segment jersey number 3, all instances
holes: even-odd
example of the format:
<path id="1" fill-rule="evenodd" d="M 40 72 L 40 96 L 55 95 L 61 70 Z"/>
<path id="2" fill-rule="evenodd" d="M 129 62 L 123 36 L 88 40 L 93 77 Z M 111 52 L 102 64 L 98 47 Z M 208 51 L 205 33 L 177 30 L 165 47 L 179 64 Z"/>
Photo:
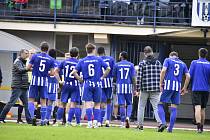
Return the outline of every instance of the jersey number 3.
<path id="1" fill-rule="evenodd" d="M 180 71 L 179 68 L 180 70 L 180 65 L 179 64 L 175 64 L 174 67 L 175 67 L 174 74 L 176 76 L 178 76 Z"/>

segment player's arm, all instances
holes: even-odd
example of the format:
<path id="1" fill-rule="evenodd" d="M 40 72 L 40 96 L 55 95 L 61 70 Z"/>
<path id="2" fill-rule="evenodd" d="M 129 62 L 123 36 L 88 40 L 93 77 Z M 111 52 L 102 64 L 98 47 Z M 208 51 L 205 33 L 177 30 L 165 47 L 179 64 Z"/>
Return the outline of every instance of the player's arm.
<path id="1" fill-rule="evenodd" d="M 111 70 L 110 66 L 108 66 L 103 74 L 104 75 L 100 78 L 102 79 L 106 78 Z"/>
<path id="2" fill-rule="evenodd" d="M 55 75 L 54 68 L 51 68 L 48 74 L 51 76 L 54 76 Z"/>
<path id="3" fill-rule="evenodd" d="M 165 67 L 163 67 L 160 73 L 160 81 L 159 85 L 161 93 L 163 90 L 163 83 L 166 72 L 167 68 Z"/>
<path id="4" fill-rule="evenodd" d="M 190 80 L 190 73 L 188 72 L 186 72 L 185 75 L 186 78 L 185 79 L 184 85 L 181 91 L 181 95 L 183 95 L 187 92 L 187 88 L 189 84 Z"/>
<path id="5" fill-rule="evenodd" d="M 135 75 L 133 78 L 132 76 L 132 81 L 134 92 L 134 96 L 138 96 L 137 87 L 137 81 Z"/>
<path id="6" fill-rule="evenodd" d="M 61 83 L 61 79 L 59 74 L 60 70 L 57 66 L 54 70 L 55 76 L 57 80 L 57 82 L 58 80 L 60 84 Z"/>
<path id="7" fill-rule="evenodd" d="M 80 83 L 83 83 L 83 78 L 79 76 L 78 72 L 75 68 L 72 72 L 74 76 L 77 80 L 79 80 Z"/>

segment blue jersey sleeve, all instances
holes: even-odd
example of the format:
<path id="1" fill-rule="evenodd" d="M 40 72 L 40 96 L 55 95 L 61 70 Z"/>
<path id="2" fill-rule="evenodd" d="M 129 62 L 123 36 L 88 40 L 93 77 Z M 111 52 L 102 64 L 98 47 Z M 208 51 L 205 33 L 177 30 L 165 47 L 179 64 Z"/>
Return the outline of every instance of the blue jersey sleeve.
<path id="1" fill-rule="evenodd" d="M 81 67 L 82 63 L 81 65 L 82 61 L 80 60 L 76 66 L 75 69 L 79 72 L 81 72 L 81 69 L 82 65 Z"/>
<path id="2" fill-rule="evenodd" d="M 29 64 L 35 65 L 34 64 L 34 62 L 36 58 L 36 54 L 34 55 L 33 55 L 29 62 Z"/>
<path id="3" fill-rule="evenodd" d="M 184 64 L 184 74 L 189 73 L 188 69 L 186 64 Z"/>
<path id="4" fill-rule="evenodd" d="M 101 64 L 104 69 L 106 69 L 108 66 L 108 64 L 101 59 L 99 59 Z"/>
<path id="5" fill-rule="evenodd" d="M 56 64 L 55 66 L 55 61 L 52 59 L 51 59 L 49 68 L 51 68 L 49 69 L 55 68 Z"/>
<path id="6" fill-rule="evenodd" d="M 136 73 L 134 65 L 132 65 L 131 70 L 131 74 L 132 78 L 136 76 Z"/>
<path id="7" fill-rule="evenodd" d="M 169 64 L 169 59 L 167 58 L 164 60 L 163 67 L 168 68 Z"/>
<path id="8" fill-rule="evenodd" d="M 116 63 L 113 67 L 112 76 L 115 77 L 117 76 L 117 67 Z"/>
<path id="9" fill-rule="evenodd" d="M 192 61 L 190 66 L 189 73 L 190 71 L 190 75 L 192 78 L 194 71 L 194 61 Z"/>
<path id="10" fill-rule="evenodd" d="M 60 70 L 60 72 L 63 68 L 64 70 L 64 62 L 66 61 L 62 61 L 59 65 L 58 67 Z"/>

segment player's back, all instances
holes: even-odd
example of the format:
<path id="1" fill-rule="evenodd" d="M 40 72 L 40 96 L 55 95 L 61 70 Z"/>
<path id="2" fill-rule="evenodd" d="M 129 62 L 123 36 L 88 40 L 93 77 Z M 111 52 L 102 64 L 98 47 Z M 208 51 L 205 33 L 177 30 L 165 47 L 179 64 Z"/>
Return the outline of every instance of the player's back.
<path id="1" fill-rule="evenodd" d="M 67 59 L 61 62 L 60 66 L 58 67 L 61 69 L 63 69 L 64 73 L 64 79 L 65 83 L 73 86 L 78 86 L 78 80 L 74 77 L 72 72 L 75 68 L 79 61 L 77 60 L 79 59 L 74 58 L 71 58 Z"/>
<path id="2" fill-rule="evenodd" d="M 84 58 L 80 61 L 80 63 L 79 64 L 81 68 L 82 71 L 81 71 L 83 75 L 83 79 L 86 81 L 97 82 L 99 82 L 102 75 L 102 64 L 103 60 L 99 57 L 95 56 L 88 56 Z"/>
<path id="3" fill-rule="evenodd" d="M 48 54 L 44 53 L 39 53 L 41 54 L 37 54 L 32 57 L 32 61 L 33 61 L 32 65 L 33 65 L 32 75 L 34 76 L 43 77 L 47 77 L 48 75 L 48 71 L 50 71 L 50 69 L 54 67 L 54 63 L 53 58 L 51 58 Z"/>
<path id="4" fill-rule="evenodd" d="M 177 58 L 166 58 L 164 62 L 163 67 L 166 67 L 167 68 L 164 80 L 165 80 L 164 87 L 165 90 L 172 90 L 179 91 L 181 88 L 181 84 L 183 75 L 188 72 L 188 70 L 186 64 L 179 59 Z"/>
<path id="5" fill-rule="evenodd" d="M 48 75 L 48 83 L 58 83 L 58 81 L 55 76 L 52 76 Z M 58 67 L 59 66 L 59 62 L 55 59 L 53 57 L 54 64 L 54 68 Z"/>
<path id="6" fill-rule="evenodd" d="M 132 84 L 132 79 L 135 75 L 135 73 L 134 64 L 125 60 L 123 60 L 115 64 L 114 68 L 113 73 L 116 78 L 116 83 L 119 84 Z"/>
<path id="7" fill-rule="evenodd" d="M 106 78 L 105 77 L 103 81 L 102 79 L 102 88 L 108 88 L 112 87 L 113 78 L 112 73 L 115 62 L 114 58 L 109 56 L 101 56 L 101 57 L 105 63 L 109 66 L 110 66 L 111 69 L 109 74 L 108 74 Z M 103 73 L 106 71 L 104 70 L 106 69 L 102 68 Z"/>
<path id="8" fill-rule="evenodd" d="M 190 68 L 190 72 L 192 83 L 192 91 L 208 91 L 210 86 L 210 80 L 209 82 L 210 74 L 210 62 L 208 60 L 201 58 L 200 59 L 192 61 Z"/>

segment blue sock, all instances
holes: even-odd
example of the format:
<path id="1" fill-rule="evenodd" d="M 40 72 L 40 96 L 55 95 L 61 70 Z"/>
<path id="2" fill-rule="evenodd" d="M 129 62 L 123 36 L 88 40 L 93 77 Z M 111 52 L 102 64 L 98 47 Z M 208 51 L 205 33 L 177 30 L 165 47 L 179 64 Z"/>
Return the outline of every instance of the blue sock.
<path id="1" fill-rule="evenodd" d="M 80 124 L 81 116 L 82 112 L 81 108 L 75 108 L 75 112 L 76 122 L 78 124 Z"/>
<path id="2" fill-rule="evenodd" d="M 34 118 L 34 115 L 35 107 L 33 102 L 29 102 L 28 105 L 29 112 L 32 119 Z"/>
<path id="3" fill-rule="evenodd" d="M 127 117 L 130 118 L 132 113 L 132 105 L 127 105 Z"/>
<path id="4" fill-rule="evenodd" d="M 48 107 L 47 105 L 47 109 L 46 120 L 48 120 L 48 122 L 51 118 L 52 106 L 53 105 L 49 105 Z"/>
<path id="5" fill-rule="evenodd" d="M 111 118 L 111 104 L 107 104 L 107 111 L 106 109 L 107 113 L 106 111 L 107 115 L 106 113 L 107 117 L 107 120 L 110 120 Z"/>
<path id="6" fill-rule="evenodd" d="M 97 120 L 98 121 L 100 117 L 100 109 L 94 109 L 94 120 Z"/>
<path id="7" fill-rule="evenodd" d="M 42 106 L 40 110 L 41 116 L 41 122 L 44 122 L 46 117 L 47 109 L 47 107 L 46 106 Z"/>
<path id="8" fill-rule="evenodd" d="M 170 132 L 172 132 L 176 119 L 177 115 L 177 108 L 174 107 L 170 107 L 171 114 L 170 115 L 170 124 L 168 130 Z"/>
<path id="9" fill-rule="evenodd" d="M 158 114 L 160 118 L 161 122 L 161 124 L 166 124 L 165 116 L 165 112 L 163 106 L 163 104 L 158 104 Z"/>
<path id="10" fill-rule="evenodd" d="M 98 122 L 101 122 L 102 125 L 103 121 L 106 111 L 106 108 L 101 108 L 101 117 L 98 117 L 102 119 Z"/>
<path id="11" fill-rule="evenodd" d="M 60 121 L 63 117 L 64 109 L 64 108 L 59 107 L 57 111 L 57 115 L 56 119 Z"/>
<path id="12" fill-rule="evenodd" d="M 121 122 L 125 122 L 125 108 L 124 107 L 120 107 L 120 110 Z"/>
<path id="13" fill-rule="evenodd" d="M 75 112 L 75 108 L 70 108 L 68 114 L 68 122 L 72 122 L 72 118 L 73 118 Z"/>
<path id="14" fill-rule="evenodd" d="M 90 121 L 92 120 L 92 108 L 87 108 L 86 110 L 87 120 Z"/>

